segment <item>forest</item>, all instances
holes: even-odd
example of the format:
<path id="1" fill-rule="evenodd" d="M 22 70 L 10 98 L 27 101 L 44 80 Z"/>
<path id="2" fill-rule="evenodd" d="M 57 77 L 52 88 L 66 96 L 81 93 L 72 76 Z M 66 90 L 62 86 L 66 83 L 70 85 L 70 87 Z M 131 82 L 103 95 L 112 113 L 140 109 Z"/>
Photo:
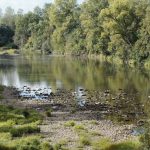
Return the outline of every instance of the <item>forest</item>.
<path id="1" fill-rule="evenodd" d="M 4 49 L 10 48 L 19 49 L 29 49 L 33 51 L 41 50 L 41 52 L 49 54 L 55 52 L 62 54 L 68 53 L 75 55 L 88 55 L 92 54 L 97 55 L 102 55 L 106 57 L 119 58 L 124 62 L 128 62 L 130 60 L 134 61 L 137 64 L 142 64 L 150 62 L 150 0 L 88 0 L 79 5 L 76 0 L 55 0 L 54 3 L 46 4 L 44 8 L 36 7 L 33 12 L 24 13 L 21 9 L 16 12 L 10 7 L 7 8 L 3 14 L 0 10 L 0 47 Z"/>

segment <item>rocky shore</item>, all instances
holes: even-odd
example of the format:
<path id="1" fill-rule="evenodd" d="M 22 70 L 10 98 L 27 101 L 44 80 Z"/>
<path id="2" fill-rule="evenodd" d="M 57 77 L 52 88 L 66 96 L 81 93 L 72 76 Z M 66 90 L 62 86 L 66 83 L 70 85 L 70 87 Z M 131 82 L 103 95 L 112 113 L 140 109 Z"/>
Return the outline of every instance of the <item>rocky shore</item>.
<path id="1" fill-rule="evenodd" d="M 56 142 L 58 138 L 61 142 L 65 140 L 67 147 L 78 147 L 77 141 L 80 137 L 79 131 L 76 131 L 75 126 L 82 126 L 83 130 L 87 132 L 87 133 L 93 141 L 103 138 L 107 138 L 114 142 L 120 142 L 126 140 L 134 140 L 138 138 L 138 137 L 132 134 L 135 129 L 144 125 L 145 114 L 144 113 L 143 107 L 136 99 L 139 93 L 133 94 L 129 94 L 125 92 L 121 89 L 118 90 L 118 93 L 113 93 L 108 90 L 103 91 L 81 90 L 83 94 L 82 97 L 86 102 L 84 106 L 80 106 L 78 103 L 78 97 L 76 97 L 76 92 L 72 90 L 58 90 L 50 95 L 48 99 L 44 100 L 37 100 L 20 98 L 16 89 L 11 87 L 5 87 L 3 94 L 5 96 L 3 100 L 1 100 L 1 104 L 12 105 L 16 107 L 29 108 L 35 109 L 41 113 L 45 114 L 44 120 L 42 125 L 40 125 L 42 136 L 43 134 L 43 140 L 48 141 L 53 144 L 57 143 Z M 74 125 L 66 126 L 66 123 L 72 121 Z M 50 110 L 50 114 L 48 117 L 45 113 L 46 110 Z M 85 149 L 91 149 L 90 146 Z"/>

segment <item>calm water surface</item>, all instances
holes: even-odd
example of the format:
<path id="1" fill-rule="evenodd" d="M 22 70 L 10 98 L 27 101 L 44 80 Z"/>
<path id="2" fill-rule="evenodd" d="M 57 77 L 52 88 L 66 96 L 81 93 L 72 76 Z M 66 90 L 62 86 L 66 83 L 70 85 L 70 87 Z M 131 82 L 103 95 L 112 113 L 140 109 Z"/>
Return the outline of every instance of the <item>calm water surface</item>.
<path id="1" fill-rule="evenodd" d="M 8 86 L 22 87 L 25 85 L 33 87 L 50 87 L 54 90 L 60 88 L 71 89 L 75 89 L 79 87 L 90 90 L 104 90 L 109 89 L 113 92 L 117 92 L 120 88 L 125 90 L 128 93 L 135 93 L 139 92 L 139 97 L 140 101 L 147 101 L 150 94 L 150 72 L 148 71 L 125 67 L 121 66 L 119 67 L 113 64 L 106 62 L 101 62 L 97 60 L 80 59 L 78 58 L 46 56 L 36 57 L 24 57 L 18 56 L 20 57 L 16 57 L 7 59 L 0 59 L 0 84 Z"/>

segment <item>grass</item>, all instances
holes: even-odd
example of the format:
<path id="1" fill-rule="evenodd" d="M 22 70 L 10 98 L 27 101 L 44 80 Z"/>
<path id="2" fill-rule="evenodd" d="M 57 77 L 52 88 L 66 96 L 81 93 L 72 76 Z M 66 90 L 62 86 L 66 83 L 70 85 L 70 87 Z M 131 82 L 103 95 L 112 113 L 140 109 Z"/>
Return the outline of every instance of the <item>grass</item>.
<path id="1" fill-rule="evenodd" d="M 12 120 L 16 122 L 16 124 L 23 124 L 39 121 L 39 123 L 42 119 L 42 116 L 36 111 L 29 109 L 28 110 L 24 109 L 17 109 L 15 108 L 2 105 L 0 105 L 0 120 L 1 122 L 4 121 Z M 28 115 L 26 114 L 25 116 L 25 110 L 27 114 L 28 111 Z"/>
<path id="2" fill-rule="evenodd" d="M 68 121 L 64 124 L 64 126 L 69 127 L 73 127 L 77 124 L 72 120 Z"/>
<path id="3" fill-rule="evenodd" d="M 13 127 L 15 124 L 15 122 L 11 120 L 7 120 L 9 121 L 1 122 L 0 123 L 0 132 L 10 132 L 10 131 Z"/>
<path id="4" fill-rule="evenodd" d="M 39 133 L 40 132 L 40 128 L 34 123 L 30 123 L 32 124 L 27 124 L 15 127 L 13 127 L 10 131 L 11 135 L 14 137 L 18 137 L 22 136 L 26 134 Z"/>
<path id="5" fill-rule="evenodd" d="M 39 150 L 41 146 L 40 139 L 40 137 L 36 136 L 31 136 L 27 137 L 23 137 L 18 139 L 10 140 L 4 140 L 0 141 L 0 149 L 3 150 L 33 150 L 31 149 L 35 150 Z"/>
<path id="6" fill-rule="evenodd" d="M 0 105 L 0 150 L 27 150 L 25 149 L 32 150 L 39 150 L 43 149 L 41 147 L 42 142 L 40 142 L 40 138 L 39 136 L 33 136 L 33 134 L 35 135 L 35 133 L 40 133 L 40 129 L 38 126 L 42 119 L 41 118 L 42 116 L 37 112 L 33 110 L 28 110 L 16 109 L 10 106 L 6 106 Z"/>
<path id="7" fill-rule="evenodd" d="M 53 146 L 52 146 L 47 142 L 45 142 L 41 144 L 41 149 L 44 150 L 54 150 Z"/>
<path id="8" fill-rule="evenodd" d="M 111 143 L 112 144 L 110 140 L 105 138 L 103 138 L 97 141 L 92 143 L 92 146 L 94 150 L 105 150 L 110 147 Z"/>
<path id="9" fill-rule="evenodd" d="M 86 134 L 82 134 L 81 136 L 80 134 L 79 141 L 82 146 L 90 146 L 91 144 L 91 138 Z"/>
<path id="10" fill-rule="evenodd" d="M 135 140 L 136 141 L 128 141 L 117 143 L 115 143 L 115 144 L 110 141 L 110 140 L 106 138 L 103 138 L 98 141 L 92 143 L 93 149 L 96 150 L 141 150 L 141 144 L 140 142 Z"/>
<path id="11" fill-rule="evenodd" d="M 78 132 L 81 131 L 86 131 L 86 128 L 82 125 L 75 125 L 74 128 L 74 130 Z"/>
<path id="12" fill-rule="evenodd" d="M 106 150 L 141 150 L 142 147 L 141 146 L 139 142 L 134 142 L 136 141 L 132 142 L 134 141 L 128 141 L 120 143 L 116 144 L 113 144 L 109 146 Z"/>

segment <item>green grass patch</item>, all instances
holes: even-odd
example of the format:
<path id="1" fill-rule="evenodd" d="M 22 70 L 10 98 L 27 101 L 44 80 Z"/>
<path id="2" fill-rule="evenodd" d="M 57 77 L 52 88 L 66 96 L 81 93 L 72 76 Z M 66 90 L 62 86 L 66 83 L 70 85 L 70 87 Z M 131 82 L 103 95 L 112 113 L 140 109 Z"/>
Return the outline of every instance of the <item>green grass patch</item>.
<path id="1" fill-rule="evenodd" d="M 96 150 L 108 150 L 106 149 L 110 150 L 108 149 L 111 145 L 112 144 L 110 140 L 106 138 L 103 138 L 99 140 L 92 143 L 93 149 Z"/>
<path id="2" fill-rule="evenodd" d="M 0 150 L 42 150 L 42 146 L 41 145 L 42 143 L 39 136 L 30 136 L 32 135 L 40 132 L 40 128 L 37 126 L 41 123 L 42 119 L 42 116 L 37 112 L 33 110 L 28 110 L 22 109 L 24 110 L 18 109 L 16 109 L 10 106 L 6 106 L 0 105 Z"/>
<path id="3" fill-rule="evenodd" d="M 138 140 L 136 141 L 137 140 L 133 141 L 128 141 L 117 143 L 112 143 L 111 140 L 104 138 L 103 138 L 98 141 L 92 143 L 93 149 L 96 150 L 141 150 L 141 144 Z"/>
<path id="4" fill-rule="evenodd" d="M 8 132 L 12 129 L 15 124 L 15 122 L 11 120 L 9 120 L 5 122 L 0 122 L 0 132 Z"/>
<path id="5" fill-rule="evenodd" d="M 79 141 L 82 146 L 90 146 L 91 144 L 91 139 L 88 134 L 82 134 L 81 136 L 80 134 Z"/>
<path id="6" fill-rule="evenodd" d="M 87 131 L 87 129 L 82 125 L 75 125 L 74 128 L 74 130 L 78 132 L 79 131 Z"/>
<path id="7" fill-rule="evenodd" d="M 28 110 L 24 109 L 17 109 L 15 108 L 2 105 L 0 105 L 0 121 L 3 121 L 12 120 L 16 122 L 16 124 L 22 124 L 34 122 L 43 120 L 42 119 L 42 116 L 36 111 L 29 109 Z"/>
<path id="8" fill-rule="evenodd" d="M 13 129 L 10 130 L 10 134 L 11 133 L 13 137 L 18 137 L 22 136 L 26 134 L 39 133 L 40 132 L 40 128 L 34 123 L 29 124 L 21 125 L 11 128 Z"/>
<path id="9" fill-rule="evenodd" d="M 77 124 L 72 120 L 65 122 L 64 126 L 67 127 L 73 127 Z"/>
<path id="10" fill-rule="evenodd" d="M 109 146 L 110 147 L 105 150 L 141 150 L 142 146 L 141 148 L 141 143 L 136 141 L 125 141 L 127 142 L 122 142 L 117 144 L 113 144 Z"/>
<path id="11" fill-rule="evenodd" d="M 40 137 L 36 136 L 28 136 L 30 137 L 25 137 L 13 140 L 1 141 L 0 142 L 0 149 L 3 150 L 40 150 L 41 148 Z"/>

